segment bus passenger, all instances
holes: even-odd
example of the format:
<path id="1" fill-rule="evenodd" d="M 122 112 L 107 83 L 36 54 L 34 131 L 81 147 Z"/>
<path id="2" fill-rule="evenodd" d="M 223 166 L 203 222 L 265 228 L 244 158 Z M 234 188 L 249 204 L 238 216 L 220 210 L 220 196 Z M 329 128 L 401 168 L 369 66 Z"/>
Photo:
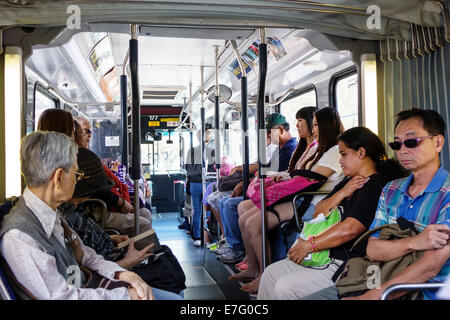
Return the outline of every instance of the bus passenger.
<path id="1" fill-rule="evenodd" d="M 107 205 L 109 210 L 108 212 L 109 216 L 106 227 L 115 228 L 125 234 L 132 236 L 134 235 L 134 215 L 130 212 L 134 212 L 134 207 L 123 197 L 116 194 L 110 190 L 95 191 L 90 189 L 94 187 L 99 189 L 99 185 L 90 185 L 91 181 L 95 178 L 102 180 L 102 182 L 109 186 L 109 190 L 113 188 L 114 182 L 106 177 L 105 168 L 104 166 L 102 172 L 98 171 L 95 172 L 96 176 L 88 175 L 83 179 L 85 189 L 95 192 L 94 196 L 104 201 Z M 76 127 L 71 113 L 62 109 L 52 108 L 44 111 L 41 115 L 38 121 L 38 130 L 49 131 L 54 131 L 64 133 L 72 138 L 75 138 L 75 131 Z M 83 166 L 83 170 L 93 170 L 85 168 L 102 161 L 93 152 L 85 148 L 78 148 L 79 165 Z M 146 209 L 142 208 L 139 212 L 139 219 L 141 226 L 141 231 L 145 231 L 151 229 L 151 217 L 150 212 Z M 83 161 L 80 159 L 89 159 L 89 161 Z M 80 135 L 77 133 L 77 137 Z"/>
<path id="2" fill-rule="evenodd" d="M 315 205 L 314 218 L 320 213 L 326 213 L 338 206 L 342 206 L 344 210 L 341 221 L 320 235 L 315 237 L 315 245 L 322 250 L 330 249 L 331 264 L 322 268 L 311 268 L 300 264 L 304 258 L 313 251 L 312 243 L 308 240 L 298 239 L 288 252 L 288 257 L 267 267 L 262 276 L 258 292 L 258 299 L 265 299 L 288 300 L 297 299 L 326 287 L 333 283 L 331 278 L 337 269 L 349 255 L 349 251 L 357 237 L 368 229 L 374 217 L 379 197 L 386 182 L 405 175 L 396 161 L 387 159 L 385 148 L 380 139 L 368 129 L 363 127 L 354 127 L 344 132 L 338 139 L 341 166 L 346 178 L 340 182 L 326 198 Z M 365 244 L 361 244 L 357 249 L 364 252 Z"/>
<path id="3" fill-rule="evenodd" d="M 202 187 L 202 167 L 201 144 L 201 129 L 197 133 L 199 145 L 188 151 L 185 163 L 185 169 L 187 173 L 187 187 L 191 196 L 193 212 L 192 225 L 192 231 L 193 245 L 199 247 L 201 244 L 201 233 L 203 229 L 201 220 L 203 192 Z M 214 152 L 212 145 L 212 130 L 206 129 L 204 134 L 206 159 L 210 160 Z M 206 163 L 209 165 L 213 163 Z"/>
<path id="4" fill-rule="evenodd" d="M 236 196 L 238 191 L 234 190 L 232 196 L 221 200 L 220 203 L 220 213 L 224 223 L 225 234 L 229 247 L 223 254 L 219 256 L 219 260 L 226 263 L 236 263 L 241 257 L 245 255 L 245 250 L 238 223 L 239 218 L 237 208 L 243 197 Z M 297 124 L 297 128 L 300 139 L 294 152 L 291 157 L 289 164 L 288 169 L 274 175 L 282 174 L 290 178 L 289 173 L 297 169 L 301 169 L 304 162 L 317 152 L 317 143 L 312 134 L 312 121 L 317 107 L 305 107 L 298 110 L 296 114 Z M 268 139 L 270 142 L 270 134 L 268 134 Z"/>
<path id="5" fill-rule="evenodd" d="M 338 136 L 342 129 L 342 126 L 339 115 L 335 109 L 331 108 L 321 108 L 315 114 L 313 120 L 313 133 L 314 137 L 318 142 L 318 151 L 305 161 L 303 169 L 311 170 L 329 178 L 320 190 L 327 190 L 331 191 L 334 187 L 343 177 L 342 170 L 339 165 L 339 151 L 337 141 Z M 229 277 L 232 280 L 252 279 L 254 280 L 242 286 L 241 290 L 252 293 L 257 292 L 262 272 L 262 251 L 261 216 L 260 209 L 250 200 L 246 200 L 241 203 L 238 208 L 239 216 L 239 226 L 244 241 L 245 249 L 248 259 L 248 269 L 244 271 Z M 290 220 L 294 214 L 291 202 L 289 201 L 275 206 L 275 210 L 281 215 L 278 217 L 273 213 L 269 211 L 268 217 L 268 231 L 279 225 L 281 222 Z M 312 203 L 315 204 L 320 198 L 315 196 Z"/>
<path id="6" fill-rule="evenodd" d="M 91 141 L 92 135 L 92 129 L 90 124 L 88 120 L 84 117 L 80 116 L 77 116 L 73 118 L 80 124 L 82 132 L 82 139 L 80 142 L 79 146 L 80 146 L 84 148 L 89 149 L 90 139 Z"/>
<path id="7" fill-rule="evenodd" d="M 55 132 L 46 132 L 38 131 L 28 135 L 22 140 L 21 151 L 21 170 L 26 182 L 27 187 L 18 203 L 4 218 L 0 231 L 0 251 L 18 282 L 32 295 L 38 299 L 85 299 L 132 300 L 154 299 L 152 289 L 136 274 L 120 267 L 116 264 L 105 260 L 90 248 L 83 245 L 76 234 L 69 238 L 65 236 L 64 221 L 56 211 L 57 207 L 72 197 L 77 179 L 81 174 L 77 166 L 77 145 L 67 135 Z M 112 284 L 120 284 L 115 281 L 123 281 L 125 285 L 110 290 L 102 288 L 81 288 L 74 284 L 69 284 L 74 268 L 79 268 L 79 264 L 96 271 L 105 278 L 112 280 Z M 74 252 L 70 244 L 73 240 L 79 244 L 80 251 Z M 81 274 L 80 284 L 84 283 L 86 276 L 84 271 L 79 269 Z M 23 291 L 19 292 L 23 298 L 31 298 Z"/>
<path id="8" fill-rule="evenodd" d="M 369 238 L 366 250 L 368 258 L 372 261 L 390 261 L 404 256 L 414 251 L 424 251 L 423 256 L 398 273 L 390 279 L 381 280 L 381 288 L 368 290 L 364 294 L 354 297 L 343 298 L 346 299 L 378 300 L 387 287 L 396 284 L 405 283 L 442 282 L 450 272 L 450 245 L 449 241 L 450 229 L 446 224 L 450 217 L 450 174 L 440 165 L 439 154 L 443 149 L 445 141 L 445 123 L 442 117 L 436 111 L 419 109 L 416 108 L 399 112 L 396 118 L 394 141 L 388 144 L 395 152 L 398 159 L 402 166 L 411 173 L 408 177 L 390 182 L 383 188 L 374 219 L 371 225 L 370 230 L 376 227 L 397 222 L 401 217 L 413 223 L 419 233 L 415 236 L 393 240 L 380 240 L 378 231 Z M 338 291 L 334 285 L 306 297 L 303 299 L 338 299 Z M 434 299 L 434 292 L 423 290 L 424 299 Z M 398 298 L 408 292 L 399 291 L 392 294 L 390 298 Z"/>

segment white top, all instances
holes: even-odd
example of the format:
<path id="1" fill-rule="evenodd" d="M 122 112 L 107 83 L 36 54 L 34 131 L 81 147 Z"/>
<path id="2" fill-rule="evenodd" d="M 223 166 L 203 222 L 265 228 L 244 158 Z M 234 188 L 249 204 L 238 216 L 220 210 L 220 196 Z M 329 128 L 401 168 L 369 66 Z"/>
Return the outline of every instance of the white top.
<path id="1" fill-rule="evenodd" d="M 16 228 L 5 233 L 0 243 L 0 251 L 18 281 L 38 299 L 53 300 L 130 300 L 128 290 L 124 287 L 111 290 L 101 289 L 89 289 L 79 288 L 67 283 L 65 279 L 58 271 L 55 258 L 47 253 L 43 247 L 29 236 Z M 37 217 L 48 237 L 54 234 L 58 241 L 65 247 L 64 230 L 61 224 L 61 216 L 26 187 L 22 196 L 26 205 Z M 82 245 L 83 257 L 81 263 L 86 267 L 109 279 L 114 281 L 115 272 L 126 271 L 115 263 L 105 260 L 92 249 Z"/>
<path id="2" fill-rule="evenodd" d="M 313 167 L 309 168 L 310 164 L 312 161 L 307 164 L 306 168 L 310 170 L 320 166 L 328 168 L 334 171 L 332 175 L 328 177 L 328 179 L 325 183 L 318 191 L 324 191 L 331 192 L 335 186 L 344 178 L 344 174 L 341 167 L 339 163 L 340 157 L 339 149 L 338 145 L 335 145 L 326 152 L 322 156 Z M 326 196 L 315 196 L 312 201 L 313 204 L 315 204 Z"/>

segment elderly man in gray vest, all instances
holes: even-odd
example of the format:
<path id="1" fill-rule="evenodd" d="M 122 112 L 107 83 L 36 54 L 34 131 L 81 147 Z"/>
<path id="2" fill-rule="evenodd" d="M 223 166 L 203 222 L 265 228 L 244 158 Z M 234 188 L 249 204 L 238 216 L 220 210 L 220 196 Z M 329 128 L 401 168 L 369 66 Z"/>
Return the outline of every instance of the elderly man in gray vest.
<path id="1" fill-rule="evenodd" d="M 64 221 L 56 211 L 58 206 L 72 197 L 77 180 L 84 176 L 77 166 L 77 145 L 67 136 L 62 133 L 37 131 L 28 135 L 23 139 L 21 149 L 21 169 L 27 183 L 27 187 L 18 203 L 5 217 L 0 230 L 0 251 L 18 282 L 36 299 L 88 299 L 129 300 L 154 299 L 152 289 L 136 274 L 120 267 L 115 263 L 106 261 L 91 248 L 84 246 L 76 233 L 72 232 L 70 237 L 66 237 L 67 227 Z M 119 280 L 125 285 L 113 289 L 95 288 L 79 288 L 86 278 L 85 272 L 79 269 L 80 264 L 117 284 Z M 79 250 L 73 250 L 71 244 L 75 240 Z M 74 275 L 79 274 L 81 279 L 75 282 Z M 26 294 L 18 295 L 25 298 Z"/>

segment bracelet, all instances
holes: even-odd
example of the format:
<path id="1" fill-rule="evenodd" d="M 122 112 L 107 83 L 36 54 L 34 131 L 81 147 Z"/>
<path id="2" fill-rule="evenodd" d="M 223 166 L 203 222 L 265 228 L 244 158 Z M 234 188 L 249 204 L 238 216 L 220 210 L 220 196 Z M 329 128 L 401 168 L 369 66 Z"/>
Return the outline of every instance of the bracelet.
<path id="1" fill-rule="evenodd" d="M 315 238 L 314 236 L 310 236 L 308 239 L 308 240 L 311 244 L 313 248 L 314 253 L 315 252 L 319 252 L 320 251 L 318 247 L 317 247 L 315 242 Z"/>

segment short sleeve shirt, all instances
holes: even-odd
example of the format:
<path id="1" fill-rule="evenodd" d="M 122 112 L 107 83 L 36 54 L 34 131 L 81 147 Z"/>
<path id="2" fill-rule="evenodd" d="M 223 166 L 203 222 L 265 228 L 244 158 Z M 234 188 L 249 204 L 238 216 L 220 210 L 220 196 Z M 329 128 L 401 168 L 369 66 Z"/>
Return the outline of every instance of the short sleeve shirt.
<path id="1" fill-rule="evenodd" d="M 379 201 L 375 217 L 370 229 L 386 224 L 395 223 L 398 217 L 402 217 L 414 223 L 418 231 L 421 231 L 430 224 L 442 222 L 450 218 L 450 174 L 441 166 L 425 190 L 414 198 L 411 198 L 408 193 L 408 189 L 413 179 L 412 175 L 406 178 L 394 180 L 386 185 L 383 190 Z M 379 231 L 371 236 L 379 238 Z"/>

